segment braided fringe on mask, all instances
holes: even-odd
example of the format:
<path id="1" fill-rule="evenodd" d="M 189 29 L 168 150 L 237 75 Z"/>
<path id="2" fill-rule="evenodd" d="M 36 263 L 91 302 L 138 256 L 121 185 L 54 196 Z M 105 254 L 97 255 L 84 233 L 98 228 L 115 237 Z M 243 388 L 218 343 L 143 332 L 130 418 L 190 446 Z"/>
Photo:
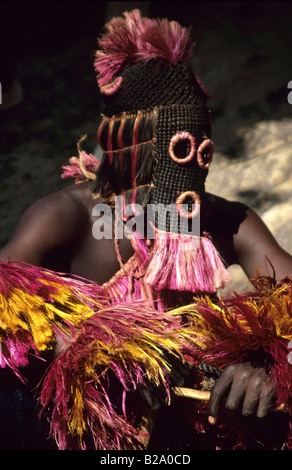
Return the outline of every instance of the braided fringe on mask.
<path id="1" fill-rule="evenodd" d="M 124 113 L 120 116 L 109 119 L 104 117 L 99 127 L 98 134 L 98 139 L 103 155 L 97 173 L 96 184 L 93 192 L 99 192 L 103 198 L 108 184 L 109 183 L 113 192 L 118 194 L 150 184 L 154 161 L 156 137 L 154 137 L 157 114 L 156 109 L 150 112 L 132 114 L 128 115 Z"/>

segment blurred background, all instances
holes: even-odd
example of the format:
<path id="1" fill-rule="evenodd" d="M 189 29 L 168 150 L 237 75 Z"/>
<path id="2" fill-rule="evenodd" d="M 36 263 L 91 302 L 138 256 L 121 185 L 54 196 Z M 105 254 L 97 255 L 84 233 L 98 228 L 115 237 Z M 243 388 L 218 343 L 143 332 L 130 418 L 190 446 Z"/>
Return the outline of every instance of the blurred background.
<path id="1" fill-rule="evenodd" d="M 35 200 L 49 193 L 57 191 L 73 182 L 61 180 L 62 165 L 66 165 L 70 157 L 77 154 L 76 144 L 82 135 L 87 135 L 84 150 L 94 152 L 97 143 L 96 136 L 99 120 L 99 107 L 96 78 L 93 67 L 94 52 L 104 23 L 125 10 L 140 8 L 144 14 L 154 17 L 166 17 L 192 28 L 192 38 L 197 43 L 193 61 L 194 70 L 211 95 L 210 104 L 213 120 L 214 158 L 207 181 L 207 190 L 221 196 L 246 203 L 259 213 L 279 242 L 288 252 L 292 253 L 292 104 L 288 103 L 289 83 L 292 79 L 292 3 L 277 1 L 259 2 L 241 1 L 111 2 L 92 1 L 73 2 L 66 1 L 36 2 L 0 2 L 0 79 L 2 90 L 0 111 L 0 247 L 8 240 L 21 214 Z M 244 289 L 249 285 L 238 267 L 231 268 L 234 281 L 230 288 Z"/>

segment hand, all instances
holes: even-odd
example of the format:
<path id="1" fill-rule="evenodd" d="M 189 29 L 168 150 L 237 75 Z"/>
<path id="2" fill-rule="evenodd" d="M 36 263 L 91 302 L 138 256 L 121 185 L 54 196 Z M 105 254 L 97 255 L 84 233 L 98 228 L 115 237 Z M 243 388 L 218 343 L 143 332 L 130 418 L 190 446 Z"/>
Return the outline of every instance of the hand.
<path id="1" fill-rule="evenodd" d="M 216 424 L 223 397 L 225 400 L 225 407 L 229 412 L 240 411 L 242 415 L 247 417 L 252 416 L 256 416 L 261 419 L 266 416 L 273 402 L 274 394 L 274 387 L 270 380 L 270 376 L 266 373 L 265 369 L 260 367 L 254 367 L 248 362 L 240 364 L 234 364 L 227 367 L 226 368 L 216 382 L 211 394 L 208 411 L 209 417 L 208 419 L 211 424 Z"/>
<path id="2" fill-rule="evenodd" d="M 180 387 L 186 384 L 187 380 L 191 377 L 193 369 L 191 365 L 187 362 L 182 360 L 174 355 L 164 351 L 163 355 L 164 359 L 166 359 L 170 365 L 169 381 L 171 387 Z M 142 396 L 147 402 L 151 409 L 159 409 L 162 405 L 166 403 L 167 396 L 165 390 L 161 387 L 156 387 L 149 384 L 148 388 L 142 387 L 140 388 L 140 392 Z M 170 389 L 171 397 L 171 402 L 175 398 L 172 394 Z"/>

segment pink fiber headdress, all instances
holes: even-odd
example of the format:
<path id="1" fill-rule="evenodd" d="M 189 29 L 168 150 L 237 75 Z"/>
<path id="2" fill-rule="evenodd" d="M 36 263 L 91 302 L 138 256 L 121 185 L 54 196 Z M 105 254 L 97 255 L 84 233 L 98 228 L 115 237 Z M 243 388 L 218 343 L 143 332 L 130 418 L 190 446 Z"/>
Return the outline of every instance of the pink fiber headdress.
<path id="1" fill-rule="evenodd" d="M 184 62 L 190 59 L 193 46 L 190 42 L 190 31 L 180 26 L 177 22 L 164 19 L 152 19 L 141 17 L 141 12 L 137 9 L 130 12 L 125 12 L 124 17 L 117 17 L 112 19 L 105 27 L 108 31 L 99 41 L 100 50 L 96 51 L 95 70 L 99 73 L 98 82 L 100 87 L 107 85 L 111 82 L 114 76 L 130 66 L 135 64 L 140 61 L 145 61 L 158 58 L 162 61 L 175 65 L 180 62 Z"/>

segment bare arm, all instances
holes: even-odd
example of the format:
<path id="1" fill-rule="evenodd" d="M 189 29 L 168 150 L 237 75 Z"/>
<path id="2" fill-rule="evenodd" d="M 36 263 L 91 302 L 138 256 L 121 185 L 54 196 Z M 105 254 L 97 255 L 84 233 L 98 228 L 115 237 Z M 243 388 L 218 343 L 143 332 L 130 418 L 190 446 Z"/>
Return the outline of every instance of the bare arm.
<path id="1" fill-rule="evenodd" d="M 57 271 L 70 272 L 70 265 L 71 253 L 78 237 L 81 236 L 79 230 L 85 216 L 83 211 L 77 201 L 72 199 L 70 191 L 59 192 L 41 199 L 28 208 L 20 219 L 15 231 L 11 239 L 0 251 L 0 259 L 5 262 L 10 261 L 20 261 L 45 268 L 53 269 Z M 63 337 L 59 335 L 55 331 L 56 339 L 55 355 L 60 353 L 65 343 Z"/>
<path id="2" fill-rule="evenodd" d="M 259 216 L 253 210 L 248 209 L 246 218 L 241 224 L 238 232 L 234 237 L 234 244 L 237 254 L 239 263 L 248 277 L 251 278 L 258 275 L 271 276 L 275 274 L 275 278 L 279 281 L 285 277 L 292 275 L 292 256 L 281 248 L 269 230 Z"/>
<path id="3" fill-rule="evenodd" d="M 21 261 L 35 265 L 55 269 L 54 262 L 54 254 L 59 254 L 58 258 L 70 258 L 70 252 L 78 234 L 78 227 L 80 224 L 80 212 L 77 205 L 71 200 L 67 192 L 61 192 L 42 198 L 36 202 L 24 212 L 17 225 L 13 235 L 9 242 L 0 250 L 0 259 L 3 261 Z"/>

